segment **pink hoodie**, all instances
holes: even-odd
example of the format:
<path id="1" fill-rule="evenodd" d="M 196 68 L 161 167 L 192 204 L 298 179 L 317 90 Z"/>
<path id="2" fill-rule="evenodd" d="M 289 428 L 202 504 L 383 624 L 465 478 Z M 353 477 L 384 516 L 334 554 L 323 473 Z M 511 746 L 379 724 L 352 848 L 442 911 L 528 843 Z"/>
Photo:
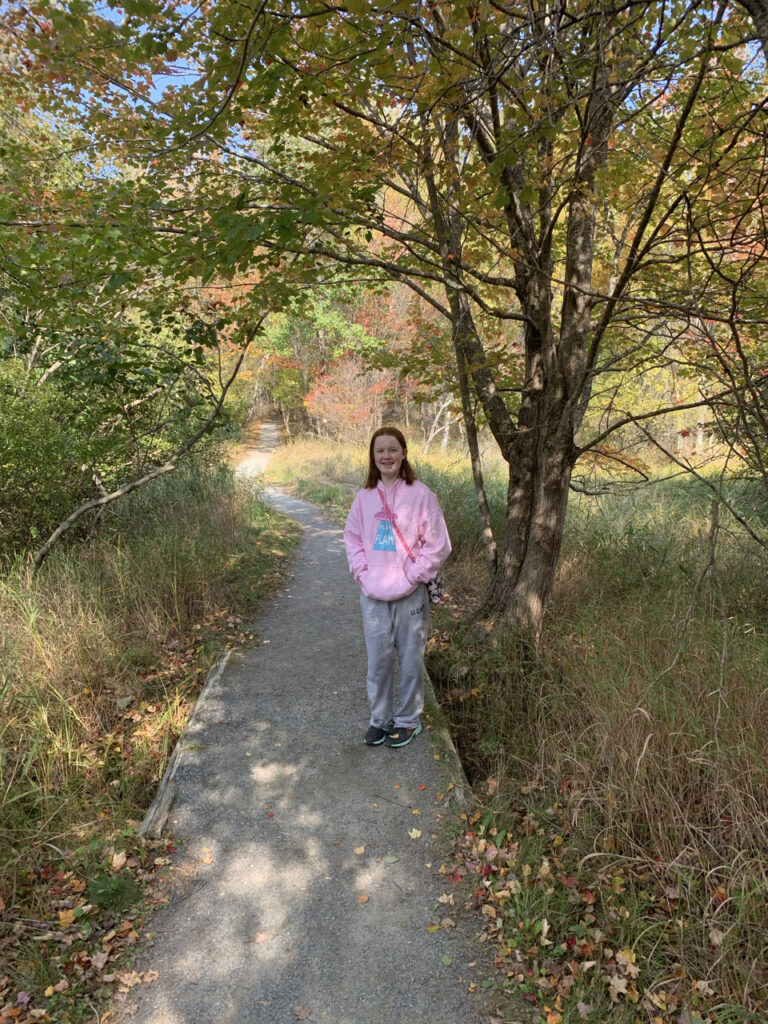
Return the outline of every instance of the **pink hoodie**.
<path id="1" fill-rule="evenodd" d="M 343 533 L 350 570 L 366 595 L 377 600 L 393 601 L 412 593 L 420 583 L 432 579 L 452 550 L 441 508 L 434 493 L 419 480 L 409 485 L 399 478 L 390 489 L 380 482 L 377 488 L 366 488 L 358 491 L 350 510 Z M 398 530 L 411 550 L 413 558 L 409 556 Z"/>

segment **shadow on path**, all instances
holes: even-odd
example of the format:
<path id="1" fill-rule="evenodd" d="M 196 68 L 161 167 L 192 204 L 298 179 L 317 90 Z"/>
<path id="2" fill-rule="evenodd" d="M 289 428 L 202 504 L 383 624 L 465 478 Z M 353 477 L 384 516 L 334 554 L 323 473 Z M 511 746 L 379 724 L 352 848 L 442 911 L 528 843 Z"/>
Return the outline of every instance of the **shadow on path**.
<path id="1" fill-rule="evenodd" d="M 141 1024 L 275 1024 L 303 1019 L 330 1024 L 393 1024 L 402 1020 L 433 1024 L 470 1024 L 486 1020 L 467 989 L 476 948 L 466 920 L 450 931 L 426 927 L 454 914 L 439 898 L 453 889 L 447 876 L 440 874 L 440 832 L 453 763 L 437 750 L 426 733 L 401 751 L 363 746 L 368 714 L 364 683 L 366 665 L 357 588 L 347 570 L 341 531 L 305 502 L 275 494 L 275 504 L 303 525 L 304 539 L 288 585 L 257 621 L 263 643 L 256 649 L 231 656 L 224 672 L 207 686 L 184 734 L 175 777 L 177 796 L 167 824 L 194 870 L 186 891 L 148 923 L 157 938 L 138 967 L 159 972 L 155 982 L 130 992 L 132 1019 Z"/>

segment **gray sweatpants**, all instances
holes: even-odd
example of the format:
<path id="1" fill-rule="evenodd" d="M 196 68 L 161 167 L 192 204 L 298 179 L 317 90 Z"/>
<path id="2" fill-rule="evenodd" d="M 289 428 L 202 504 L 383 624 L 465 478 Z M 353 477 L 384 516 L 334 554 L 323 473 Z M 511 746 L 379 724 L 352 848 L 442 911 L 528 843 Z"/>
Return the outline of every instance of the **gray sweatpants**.
<path id="1" fill-rule="evenodd" d="M 370 724 L 382 728 L 413 728 L 418 724 L 424 703 L 423 677 L 425 649 L 428 631 L 429 603 L 426 587 L 422 583 L 412 594 L 394 601 L 380 601 L 361 594 L 363 625 L 368 657 L 367 690 L 371 709 Z M 395 651 L 398 658 L 400 673 L 398 705 L 395 711 L 394 691 Z"/>

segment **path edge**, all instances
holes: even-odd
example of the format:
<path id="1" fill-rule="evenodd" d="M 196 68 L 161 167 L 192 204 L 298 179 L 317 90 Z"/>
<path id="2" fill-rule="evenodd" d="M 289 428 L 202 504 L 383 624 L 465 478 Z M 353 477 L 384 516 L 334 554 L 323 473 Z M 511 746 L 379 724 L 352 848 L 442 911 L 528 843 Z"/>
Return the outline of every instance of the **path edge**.
<path id="1" fill-rule="evenodd" d="M 160 838 L 175 799 L 177 790 L 173 780 L 186 750 L 185 738 L 188 731 L 197 721 L 202 704 L 208 698 L 210 691 L 223 675 L 233 651 L 230 649 L 217 656 L 200 693 L 179 737 L 169 760 L 154 799 L 137 831 L 138 836 L 148 835 L 154 838 Z"/>
<path id="2" fill-rule="evenodd" d="M 430 676 L 425 667 L 424 672 L 424 687 L 425 709 L 434 722 L 434 729 L 428 733 L 433 744 L 441 749 L 448 765 L 453 785 L 452 798 L 460 808 L 466 807 L 471 797 L 471 788 L 448 725 L 447 720 L 438 699 Z"/>

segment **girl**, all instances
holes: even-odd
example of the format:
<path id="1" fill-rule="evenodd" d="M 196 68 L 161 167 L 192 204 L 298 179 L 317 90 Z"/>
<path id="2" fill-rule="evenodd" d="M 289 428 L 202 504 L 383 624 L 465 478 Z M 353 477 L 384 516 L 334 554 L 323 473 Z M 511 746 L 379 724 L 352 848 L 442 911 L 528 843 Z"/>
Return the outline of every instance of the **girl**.
<path id="1" fill-rule="evenodd" d="M 346 522 L 344 537 L 350 570 L 360 586 L 364 633 L 368 655 L 367 690 L 371 708 L 370 725 L 363 741 L 368 745 L 404 746 L 422 731 L 424 652 L 427 638 L 429 603 L 426 585 L 452 550 L 446 526 L 437 498 L 416 476 L 407 458 L 407 444 L 399 428 L 383 427 L 374 432 L 370 442 L 368 475 L 363 489 L 356 494 Z M 400 668 L 399 704 L 394 711 L 394 673 L 396 650 Z"/>

